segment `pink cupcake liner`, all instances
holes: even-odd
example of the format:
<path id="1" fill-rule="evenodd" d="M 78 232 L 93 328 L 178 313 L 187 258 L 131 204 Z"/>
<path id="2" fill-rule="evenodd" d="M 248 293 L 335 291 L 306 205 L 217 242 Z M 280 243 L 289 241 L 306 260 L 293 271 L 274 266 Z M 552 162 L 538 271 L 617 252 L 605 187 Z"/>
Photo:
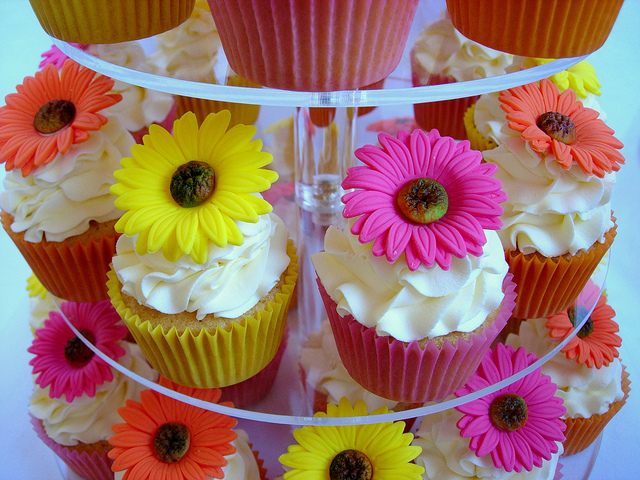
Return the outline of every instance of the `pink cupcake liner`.
<path id="1" fill-rule="evenodd" d="M 274 384 L 279 368 L 280 364 L 286 348 L 289 334 L 289 329 L 285 328 L 282 340 L 274 358 L 269 362 L 265 368 L 255 375 L 239 383 L 220 388 L 221 392 L 220 402 L 224 402 L 231 401 L 236 408 L 244 409 L 258 402 L 268 394 Z"/>
<path id="2" fill-rule="evenodd" d="M 445 342 L 441 349 L 431 342 L 423 350 L 417 341 L 407 342 L 398 341 L 388 336 L 379 336 L 373 327 L 366 327 L 350 316 L 343 317 L 338 314 L 335 303 L 329 296 L 319 280 L 317 280 L 322 298 L 329 318 L 340 356 L 346 369 L 355 381 L 368 390 L 382 397 L 401 402 L 420 403 L 442 399 L 464 385 L 477 368 L 484 355 L 507 322 L 515 305 L 515 285 L 512 280 L 512 275 L 508 274 L 503 281 L 504 297 L 500 311 L 492 324 L 468 340 L 458 339 L 455 345 Z"/>
<path id="3" fill-rule="evenodd" d="M 554 479 L 552 480 L 560 480 L 563 478 L 563 474 L 561 472 L 563 466 L 560 461 L 558 461 L 556 469 Z"/>
<path id="4" fill-rule="evenodd" d="M 48 437 L 42 425 L 40 420 L 30 415 L 34 430 L 39 438 L 75 473 L 79 476 L 85 479 L 96 480 L 113 480 L 114 476 L 111 467 L 113 461 L 108 456 L 107 448 L 100 452 L 96 451 L 78 451 L 60 444 Z"/>

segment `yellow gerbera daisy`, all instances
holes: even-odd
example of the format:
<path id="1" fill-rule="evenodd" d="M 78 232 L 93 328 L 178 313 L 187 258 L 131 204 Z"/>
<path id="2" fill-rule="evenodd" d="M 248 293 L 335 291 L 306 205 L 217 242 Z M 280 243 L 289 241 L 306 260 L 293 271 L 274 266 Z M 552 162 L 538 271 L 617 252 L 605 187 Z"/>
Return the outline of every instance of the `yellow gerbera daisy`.
<path id="1" fill-rule="evenodd" d="M 137 254 L 153 253 L 161 248 L 166 260 L 175 261 L 181 256 L 188 254 L 197 263 L 205 263 L 210 240 L 220 248 L 228 244 L 240 245 L 245 241 L 235 221 L 256 223 L 260 215 L 271 212 L 272 206 L 255 193 L 266 191 L 278 177 L 276 172 L 260 168 L 272 162 L 272 155 L 262 151 L 262 141 L 252 139 L 257 130 L 254 126 L 237 125 L 228 130 L 231 114 L 225 110 L 208 116 L 199 128 L 194 113 L 189 112 L 174 122 L 173 135 L 158 125 L 152 125 L 142 144 L 131 148 L 132 157 L 122 158 L 121 168 L 113 174 L 118 183 L 111 187 L 111 193 L 118 197 L 115 202 L 116 207 L 125 212 L 114 228 L 130 237 L 139 234 L 136 244 Z"/>
<path id="2" fill-rule="evenodd" d="M 333 480 L 347 478 L 355 478 L 359 480 L 421 480 L 424 468 L 410 462 L 422 452 L 420 447 L 410 445 L 413 438 L 412 433 L 403 433 L 405 423 L 400 421 L 365 425 L 327 426 L 306 426 L 294 431 L 294 437 L 299 444 L 288 446 L 288 453 L 280 455 L 279 462 L 292 469 L 284 474 L 284 480 Z M 337 405 L 328 404 L 327 413 L 319 412 L 315 416 L 330 417 L 368 416 L 366 404 L 360 399 L 353 408 L 344 396 Z M 388 413 L 387 407 L 382 407 L 374 411 L 371 415 Z"/>

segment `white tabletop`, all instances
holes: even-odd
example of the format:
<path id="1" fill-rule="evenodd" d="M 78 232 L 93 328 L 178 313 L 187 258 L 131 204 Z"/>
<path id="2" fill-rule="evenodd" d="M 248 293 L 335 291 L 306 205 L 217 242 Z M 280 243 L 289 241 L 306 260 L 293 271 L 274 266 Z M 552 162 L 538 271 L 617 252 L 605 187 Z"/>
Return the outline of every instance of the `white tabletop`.
<path id="1" fill-rule="evenodd" d="M 616 311 L 623 341 L 621 357 L 631 375 L 632 391 L 627 404 L 605 429 L 599 454 L 590 478 L 596 480 L 616 479 L 621 480 L 640 478 L 640 457 L 638 453 L 640 436 L 640 392 L 634 391 L 640 367 L 640 329 L 636 324 L 640 311 L 639 261 L 637 240 L 640 235 L 640 109 L 640 26 L 640 0 L 626 0 L 611 35 L 603 47 L 587 59 L 595 67 L 602 86 L 601 106 L 608 116 L 608 123 L 625 146 L 623 152 L 627 162 L 618 174 L 612 203 L 618 222 L 618 234 L 612 248 L 607 287 L 609 302 Z M 30 357 L 26 350 L 32 339 L 28 323 L 29 316 L 26 280 L 30 273 L 28 266 L 6 234 L 0 233 L 0 477 L 15 480 L 44 480 L 62 478 L 54 456 L 37 438 L 28 421 L 27 408 L 32 385 L 28 362 Z M 52 41 L 41 29 L 26 0 L 1 0 L 0 7 L 0 97 L 12 92 L 25 76 L 34 74 L 37 70 L 41 53 L 50 47 Z M 281 472 L 270 471 L 270 477 Z"/>

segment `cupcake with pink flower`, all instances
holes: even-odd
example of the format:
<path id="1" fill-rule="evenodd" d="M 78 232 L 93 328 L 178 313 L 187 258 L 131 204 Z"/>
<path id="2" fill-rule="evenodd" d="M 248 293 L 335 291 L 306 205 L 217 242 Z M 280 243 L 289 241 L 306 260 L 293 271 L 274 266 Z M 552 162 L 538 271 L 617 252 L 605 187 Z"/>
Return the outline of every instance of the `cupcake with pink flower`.
<path id="1" fill-rule="evenodd" d="M 116 409 L 128 400 L 138 398 L 143 387 L 134 380 L 114 369 L 96 354 L 73 332 L 59 312 L 52 311 L 42 327 L 35 331 L 35 338 L 28 350 L 35 357 L 29 362 L 33 369 L 35 388 L 30 400 L 29 411 L 35 431 L 41 440 L 50 448 L 80 477 L 101 480 L 112 480 L 111 461 L 106 454 L 111 448 L 108 441 L 112 434 L 110 426 L 120 420 Z M 137 345 L 124 341 L 128 330 L 108 300 L 94 303 L 63 302 L 60 306 L 62 313 L 84 338 L 105 355 L 131 371 L 150 380 L 155 380 L 158 376 L 149 365 Z"/>
<path id="2" fill-rule="evenodd" d="M 356 155 L 365 165 L 350 168 L 342 187 L 354 190 L 343 197 L 348 227 L 344 231 L 331 226 L 326 232 L 323 251 L 312 255 L 320 289 L 342 361 L 349 374 L 366 389 L 388 399 L 411 403 L 418 403 L 443 398 L 464 385 L 509 317 L 514 303 L 513 285 L 507 277 L 507 266 L 499 239 L 494 230 L 500 228 L 501 203 L 505 198 L 499 181 L 493 178 L 495 166 L 481 163 L 481 154 L 470 149 L 467 141 L 456 143 L 451 137 L 441 137 L 437 131 L 416 130 L 411 134 L 401 130 L 397 137 L 379 134 L 380 147 L 370 145 L 356 150 Z"/>
<path id="3" fill-rule="evenodd" d="M 460 479 L 552 480 L 561 478 L 559 458 L 562 454 L 565 424 L 559 419 L 566 411 L 560 398 L 554 396 L 557 386 L 537 368 L 513 383 L 494 392 L 454 408 L 423 417 L 412 445 L 422 447 L 422 453 L 416 458 L 415 463 L 425 468 L 423 480 Z M 508 378 L 533 364 L 537 359 L 534 354 L 529 354 L 522 348 L 515 350 L 511 347 L 497 344 L 494 350 L 488 352 L 466 386 L 455 392 L 458 397 L 470 394 Z"/>

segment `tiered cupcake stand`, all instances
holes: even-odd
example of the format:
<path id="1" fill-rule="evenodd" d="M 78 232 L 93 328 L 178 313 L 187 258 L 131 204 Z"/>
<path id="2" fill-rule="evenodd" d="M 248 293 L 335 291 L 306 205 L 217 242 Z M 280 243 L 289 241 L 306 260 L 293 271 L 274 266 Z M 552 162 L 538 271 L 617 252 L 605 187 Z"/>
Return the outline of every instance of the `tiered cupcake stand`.
<path id="1" fill-rule="evenodd" d="M 569 339 L 533 365 L 503 382 L 469 396 L 437 403 L 411 410 L 372 417 L 332 418 L 313 417 L 310 396 L 305 392 L 298 365 L 299 351 L 309 333 L 319 327 L 324 315 L 309 255 L 322 249 L 324 232 L 329 224 L 341 225 L 341 181 L 347 168 L 355 163 L 353 149 L 367 143 L 375 143 L 375 134 L 366 131 L 362 124 L 375 120 L 413 114 L 411 104 L 470 96 L 504 89 L 536 81 L 563 70 L 581 61 L 583 57 L 556 60 L 545 65 L 505 75 L 468 82 L 412 88 L 409 61 L 409 51 L 420 30 L 428 23 L 437 19 L 445 2 L 430 2 L 420 4 L 401 63 L 380 89 L 331 92 L 299 92 L 207 84 L 157 76 L 128 69 L 103 61 L 65 43 L 55 40 L 56 45 L 72 59 L 98 72 L 129 83 L 174 94 L 261 106 L 257 137 L 261 139 L 261 129 L 285 116 L 294 116 L 295 169 L 292 178 L 282 180 L 291 182 L 291 195 L 275 205 L 276 213 L 292 221 L 289 226 L 300 256 L 300 272 L 297 307 L 289 315 L 289 340 L 275 384 L 267 397 L 249 409 L 232 409 L 186 397 L 137 376 L 111 360 L 86 342 L 102 358 L 115 368 L 139 381 L 148 387 L 197 406 L 233 416 L 239 420 L 239 426 L 247 431 L 252 442 L 264 460 L 270 479 L 283 472 L 277 458 L 294 442 L 291 430 L 302 425 L 334 425 L 402 420 L 427 415 L 467 402 L 503 387 L 537 368 L 559 351 Z M 561 459 L 563 478 L 569 480 L 586 479 L 595 461 L 599 446 L 600 439 L 586 451 L 571 457 Z M 335 108 L 335 120 L 340 136 L 327 135 L 327 127 L 316 127 L 312 130 L 306 127 L 314 108 Z M 605 264 L 594 274 L 593 281 L 603 289 L 607 269 Z M 333 148 L 339 153 L 333 162 L 325 162 L 318 152 Z M 360 107 L 377 107 L 366 117 L 359 117 L 355 113 Z M 78 478 L 60 462 L 63 474 L 68 480 Z M 148 50 L 152 42 L 143 41 L 143 46 Z M 309 150 L 314 150 L 316 155 L 308 155 Z M 225 66 L 224 57 L 219 63 Z"/>

